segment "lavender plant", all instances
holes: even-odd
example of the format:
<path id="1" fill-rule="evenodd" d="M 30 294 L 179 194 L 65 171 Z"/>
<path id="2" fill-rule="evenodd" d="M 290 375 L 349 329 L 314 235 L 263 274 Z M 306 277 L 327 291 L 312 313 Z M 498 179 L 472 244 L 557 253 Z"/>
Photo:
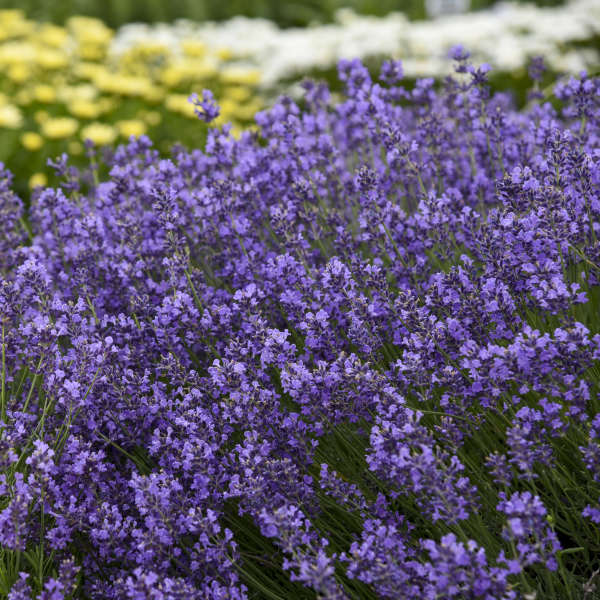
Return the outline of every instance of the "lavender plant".
<path id="1" fill-rule="evenodd" d="M 28 212 L 11 190 L 10 174 L 1 172 L 0 399 L 0 597 L 11 599 L 226 599 L 267 598 L 590 599 L 600 563 L 599 283 L 600 279 L 600 81 L 584 75 L 556 88 L 555 103 L 541 102 L 535 93 L 528 109 L 517 112 L 507 94 L 491 95 L 486 84 L 487 66 L 471 66 L 464 48 L 452 52 L 457 74 L 438 84 L 428 78 L 404 88 L 400 63 L 385 62 L 378 82 L 358 60 L 338 65 L 346 96 L 335 103 L 324 85 L 307 81 L 301 106 L 284 96 L 269 110 L 256 115 L 257 130 L 234 140 L 227 127 L 211 129 L 204 148 L 189 152 L 177 147 L 163 160 L 147 138 L 133 139 L 107 158 L 110 176 L 101 178 L 93 148 L 88 172 L 69 167 L 66 156 L 54 163 L 63 183 L 57 188 L 37 189 Z M 219 113 L 210 93 L 192 99 L 206 121 Z"/>

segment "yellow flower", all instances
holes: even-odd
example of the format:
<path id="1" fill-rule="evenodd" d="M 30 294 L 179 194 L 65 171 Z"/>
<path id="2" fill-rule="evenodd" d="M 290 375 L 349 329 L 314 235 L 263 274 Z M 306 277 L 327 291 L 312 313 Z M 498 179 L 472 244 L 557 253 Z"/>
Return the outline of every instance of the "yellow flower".
<path id="1" fill-rule="evenodd" d="M 195 58 L 187 58 L 175 62 L 162 71 L 160 78 L 161 82 L 168 87 L 176 87 L 185 82 L 192 81 L 198 81 L 215 78 L 218 72 L 217 67 L 214 61 Z"/>
<path id="2" fill-rule="evenodd" d="M 139 41 L 119 58 L 121 63 L 126 63 L 134 69 L 141 70 L 147 70 L 148 66 L 152 64 L 156 65 L 169 59 L 171 52 L 168 46 L 163 43 L 148 40 Z"/>
<path id="3" fill-rule="evenodd" d="M 245 121 L 249 121 L 253 120 L 256 113 L 264 108 L 264 105 L 260 98 L 255 98 L 251 100 L 242 104 L 236 106 L 232 113 L 232 116 L 240 120 Z"/>
<path id="4" fill-rule="evenodd" d="M 221 80 L 225 83 L 230 83 L 252 85 L 257 85 L 260 81 L 260 73 L 257 69 L 237 66 L 226 66 L 221 70 L 220 75 Z"/>
<path id="5" fill-rule="evenodd" d="M 22 11 L 18 10 L 0 10 L 0 26 L 3 31 L 3 39 L 18 37 L 30 34 L 34 30 L 35 25 L 32 21 L 28 21 Z"/>
<path id="6" fill-rule="evenodd" d="M 63 52 L 49 48 L 43 48 L 38 53 L 36 60 L 37 64 L 44 69 L 51 70 L 57 70 L 66 68 L 69 63 L 69 59 L 65 52 Z"/>
<path id="7" fill-rule="evenodd" d="M 67 24 L 67 28 L 71 33 L 78 44 L 78 50 L 79 56 L 85 60 L 90 61 L 97 61 L 102 59 L 106 56 L 107 48 L 113 36 L 113 31 L 106 26 L 102 21 L 94 18 L 81 16 L 75 16 L 68 19 Z"/>
<path id="8" fill-rule="evenodd" d="M 36 151 L 40 149 L 43 144 L 43 138 L 39 134 L 35 132 L 30 131 L 22 134 L 20 141 L 24 148 L 30 151 Z"/>
<path id="9" fill-rule="evenodd" d="M 133 76 L 120 73 L 113 73 L 106 70 L 98 73 L 94 78 L 94 82 L 101 91 L 117 95 L 137 97 L 144 97 L 149 94 L 150 95 L 156 92 L 155 87 L 148 77 Z"/>
<path id="10" fill-rule="evenodd" d="M 249 99 L 252 93 L 251 89 L 245 86 L 231 86 L 224 89 L 223 93 L 223 97 L 232 99 L 234 101 L 239 102 L 243 102 Z"/>
<path id="11" fill-rule="evenodd" d="M 205 44 L 201 41 L 197 39 L 193 38 L 187 38 L 182 41 L 181 46 L 183 51 L 185 55 L 192 57 L 203 57 L 206 53 L 207 48 Z"/>
<path id="12" fill-rule="evenodd" d="M 28 65 L 24 64 L 16 64 L 11 66 L 8 70 L 7 75 L 13 82 L 21 84 L 28 80 L 31 75 L 31 70 Z"/>
<path id="13" fill-rule="evenodd" d="M 67 42 L 69 35 L 67 31 L 63 28 L 49 23 L 43 23 L 40 27 L 36 35 L 37 35 L 39 41 L 44 44 L 56 48 L 63 48 Z"/>
<path id="14" fill-rule="evenodd" d="M 33 89 L 33 97 L 36 101 L 44 103 L 52 103 L 56 101 L 56 92 L 55 88 L 49 85 L 45 84 L 37 84 Z"/>
<path id="15" fill-rule="evenodd" d="M 44 187 L 47 183 L 47 176 L 43 173 L 34 173 L 30 178 L 28 183 L 30 188 L 32 189 L 39 186 Z"/>
<path id="16" fill-rule="evenodd" d="M 75 64 L 73 71 L 74 75 L 80 78 L 93 80 L 96 78 L 101 76 L 101 74 L 105 74 L 110 75 L 107 70 L 105 66 L 95 63 L 86 61 L 82 61 Z"/>
<path id="17" fill-rule="evenodd" d="M 135 119 L 130 120 L 124 120 L 116 122 L 116 126 L 121 136 L 128 139 L 131 135 L 138 137 L 146 133 L 147 127 L 143 121 Z"/>
<path id="18" fill-rule="evenodd" d="M 0 65 L 6 66 L 11 65 L 33 64 L 35 62 L 37 55 L 37 51 L 34 45 L 29 42 L 23 41 L 15 41 L 5 43 L 0 46 Z"/>
<path id="19" fill-rule="evenodd" d="M 0 107 L 0 127 L 12 129 L 17 129 L 21 127 L 23 123 L 23 118 L 20 110 L 15 106 L 11 104 L 6 104 Z"/>
<path id="20" fill-rule="evenodd" d="M 62 85 L 57 88 L 57 96 L 60 101 L 66 104 L 75 101 L 81 100 L 92 101 L 97 97 L 98 91 L 96 87 L 88 83 L 76 85 Z"/>
<path id="21" fill-rule="evenodd" d="M 238 108 L 238 104 L 228 98 L 224 98 L 219 102 L 220 110 L 220 114 L 227 120 L 231 119 L 234 114 Z"/>
<path id="22" fill-rule="evenodd" d="M 178 113 L 184 116 L 191 118 L 196 119 L 197 117 L 194 111 L 194 107 L 188 100 L 189 95 L 183 94 L 169 94 L 165 101 L 165 106 L 169 111 Z"/>
<path id="23" fill-rule="evenodd" d="M 93 119 L 98 117 L 102 111 L 99 104 L 90 100 L 82 99 L 75 99 L 67 105 L 68 111 L 75 117 L 83 119 Z"/>
<path id="24" fill-rule="evenodd" d="M 72 16 L 67 21 L 67 28 L 81 41 L 88 44 L 107 45 L 111 40 L 113 36 L 113 31 L 109 28 L 100 20 L 95 18 L 83 16 Z"/>
<path id="25" fill-rule="evenodd" d="M 236 125 L 231 128 L 230 132 L 232 136 L 233 137 L 237 140 L 239 140 L 240 139 L 243 132 L 243 129 Z"/>
<path id="26" fill-rule="evenodd" d="M 215 127 L 220 127 L 231 121 L 232 120 L 221 112 L 210 124 Z"/>
<path id="27" fill-rule="evenodd" d="M 164 99 L 165 93 L 164 89 L 156 85 L 152 85 L 143 90 L 141 97 L 149 103 L 153 103 L 155 104 L 160 102 Z"/>
<path id="28" fill-rule="evenodd" d="M 194 80 L 201 80 L 212 79 L 216 77 L 218 73 L 217 63 L 209 60 L 196 60 L 190 59 L 186 62 L 188 71 Z"/>
<path id="29" fill-rule="evenodd" d="M 41 129 L 44 136 L 53 139 L 58 139 L 71 137 L 77 130 L 79 125 L 78 121 L 72 118 L 66 117 L 50 117 L 41 122 Z"/>
<path id="30" fill-rule="evenodd" d="M 81 137 L 83 140 L 90 139 L 95 145 L 103 145 L 110 144 L 115 140 L 117 133 L 114 127 L 99 122 L 95 122 L 83 128 L 81 132 Z"/>
<path id="31" fill-rule="evenodd" d="M 79 49 L 79 54 L 84 60 L 93 61 L 100 61 L 104 59 L 106 52 L 104 47 L 100 45 L 91 43 L 87 43 L 81 45 Z"/>
<path id="32" fill-rule="evenodd" d="M 232 50 L 226 47 L 222 47 L 216 50 L 216 54 L 220 59 L 225 61 L 230 59 L 234 56 Z"/>
<path id="33" fill-rule="evenodd" d="M 185 72 L 180 68 L 174 65 L 168 67 L 161 73 L 160 78 L 161 82 L 168 87 L 176 87 L 181 84 L 185 77 Z"/>
<path id="34" fill-rule="evenodd" d="M 221 115 L 222 117 L 221 122 L 226 122 L 232 120 L 248 121 L 253 120 L 255 114 L 265 106 L 259 98 L 255 98 L 249 101 L 242 103 L 238 103 L 229 98 L 225 98 L 220 101 Z"/>

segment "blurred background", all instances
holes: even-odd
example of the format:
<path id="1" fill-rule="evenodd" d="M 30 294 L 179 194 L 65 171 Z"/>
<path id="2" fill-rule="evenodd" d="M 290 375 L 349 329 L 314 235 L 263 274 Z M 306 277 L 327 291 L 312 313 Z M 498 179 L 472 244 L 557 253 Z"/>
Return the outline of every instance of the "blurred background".
<path id="1" fill-rule="evenodd" d="M 495 0 L 440 1 L 410 0 L 234 0 L 145 0 L 68 0 L 22 0 L 18 2 L 7 0 L 0 0 L 0 8 L 21 8 L 29 18 L 60 23 L 75 13 L 100 18 L 109 26 L 115 28 L 129 22 L 169 22 L 182 18 L 200 21 L 207 20 L 225 20 L 238 15 L 269 19 L 283 27 L 304 26 L 317 22 L 325 23 L 333 20 L 337 9 L 347 7 L 360 14 L 382 16 L 394 11 L 403 12 L 409 19 L 421 19 L 438 14 L 437 6 L 446 7 L 449 11 L 454 7 L 476 10 L 491 6 Z M 535 0 L 537 6 L 553 6 L 561 4 L 563 0 Z"/>
<path id="2" fill-rule="evenodd" d="M 271 105 L 282 92 L 300 100 L 300 80 L 309 77 L 327 81 L 335 95 L 340 93 L 335 64 L 342 58 L 361 58 L 375 76 L 384 58 L 402 59 L 406 87 L 411 88 L 419 77 L 442 78 L 453 71 L 447 50 L 459 42 L 471 51 L 473 63 L 488 62 L 493 68 L 489 79 L 493 89 L 508 91 L 517 107 L 523 105 L 533 84 L 527 70 L 533 56 L 544 56 L 547 71 L 536 85 L 553 102 L 550 84 L 558 77 L 567 77 L 585 70 L 596 73 L 600 64 L 600 0 L 543 0 L 494 3 L 488 0 L 159 0 L 0 0 L 0 159 L 14 175 L 14 188 L 26 201 L 37 186 L 56 183 L 47 161 L 66 151 L 73 165 L 86 166 L 85 140 L 108 151 L 133 136 L 147 134 L 161 153 L 167 155 L 174 144 L 201 148 L 208 126 L 198 120 L 188 96 L 207 88 L 212 90 L 222 110 L 216 126 L 230 123 L 235 137 L 252 128 L 255 113 Z"/>

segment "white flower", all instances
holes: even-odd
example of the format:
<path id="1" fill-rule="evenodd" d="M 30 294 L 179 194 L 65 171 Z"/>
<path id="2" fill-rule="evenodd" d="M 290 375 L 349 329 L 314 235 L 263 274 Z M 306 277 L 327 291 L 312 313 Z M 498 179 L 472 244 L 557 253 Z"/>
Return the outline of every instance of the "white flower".
<path id="1" fill-rule="evenodd" d="M 152 25 L 130 24 L 122 27 L 112 41 L 110 52 L 116 58 L 131 48 L 144 43 L 163 44 L 176 56 L 183 54 L 182 43 L 186 40 L 198 40 L 213 54 L 225 48 L 240 67 L 261 70 L 260 85 L 269 89 L 317 68 L 332 68 L 340 58 L 348 58 L 390 55 L 403 60 L 405 72 L 410 77 L 444 75 L 451 71 L 451 64 L 446 58 L 448 50 L 458 42 L 471 51 L 474 62 L 487 62 L 497 69 L 511 71 L 525 67 L 532 56 L 543 53 L 550 67 L 558 71 L 575 72 L 600 62 L 598 51 L 592 48 L 564 49 L 571 42 L 587 40 L 600 33 L 600 2 L 596 0 L 573 0 L 562 7 L 542 8 L 527 4 L 501 3 L 487 10 L 472 13 L 441 16 L 431 20 L 411 23 L 401 13 L 393 13 L 381 18 L 357 15 L 347 8 L 337 12 L 335 23 L 304 28 L 280 29 L 268 20 L 237 17 L 221 23 L 196 23 L 181 20 L 171 25 L 165 24 Z"/>

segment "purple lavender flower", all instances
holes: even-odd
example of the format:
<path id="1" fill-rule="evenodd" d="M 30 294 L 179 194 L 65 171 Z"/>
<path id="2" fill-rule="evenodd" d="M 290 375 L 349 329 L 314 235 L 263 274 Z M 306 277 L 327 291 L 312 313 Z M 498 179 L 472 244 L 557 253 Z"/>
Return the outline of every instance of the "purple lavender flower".
<path id="1" fill-rule="evenodd" d="M 454 598 L 495 598 L 506 600 L 517 598 L 517 594 L 512 590 L 507 578 L 508 573 L 506 569 L 488 566 L 485 550 L 479 547 L 475 541 L 469 540 L 466 544 L 457 540 L 455 534 L 449 534 L 442 537 L 439 544 L 432 540 L 426 540 L 422 542 L 423 547 L 429 554 L 431 562 L 426 567 L 427 577 L 435 591 L 435 597 Z"/>
<path id="2" fill-rule="evenodd" d="M 528 69 L 528 73 L 530 78 L 534 81 L 541 81 L 544 72 L 547 70 L 543 56 L 536 56 L 531 59 Z"/>
<path id="3" fill-rule="evenodd" d="M 199 118 L 207 123 L 209 123 L 214 120 L 219 116 L 220 112 L 219 106 L 216 104 L 213 93 L 210 90 L 206 89 L 202 91 L 201 99 L 196 93 L 191 94 L 187 100 L 195 106 L 194 111 Z"/>
<path id="4" fill-rule="evenodd" d="M 380 598 L 409 598 L 424 594 L 424 597 L 431 597 L 431 589 L 426 583 L 426 569 L 417 559 L 416 553 L 410 548 L 407 538 L 393 525 L 387 525 L 378 519 L 365 521 L 360 541 L 354 542 L 349 549 L 349 553 L 341 558 L 348 563 L 347 574 L 352 579 L 357 579 L 371 586 Z"/>
<path id="5" fill-rule="evenodd" d="M 13 585 L 10 590 L 8 594 L 8 600 L 31 600 L 32 594 L 31 587 L 27 581 L 29 574 L 24 572 L 19 572 L 19 578 Z"/>
<path id="6" fill-rule="evenodd" d="M 431 434 L 419 422 L 423 415 L 392 405 L 386 415 L 377 418 L 376 424 L 371 431 L 371 448 L 367 458 L 368 467 L 391 484 L 394 496 L 413 494 L 420 509 L 434 521 L 442 520 L 452 523 L 468 518 L 470 511 L 477 506 L 476 489 L 462 473 L 464 466 L 457 457 L 435 446 Z"/>
<path id="7" fill-rule="evenodd" d="M 533 496 L 530 492 L 514 493 L 508 498 L 504 492 L 499 493 L 501 500 L 496 509 L 507 515 L 506 524 L 503 529 L 502 534 L 503 538 L 510 541 L 516 549 L 517 554 L 511 559 L 504 559 L 511 572 L 519 572 L 524 568 L 530 565 L 543 562 L 550 571 L 555 571 L 558 565 L 554 555 L 560 550 L 561 546 L 556 535 L 546 521 L 547 510 L 537 495 Z"/>

